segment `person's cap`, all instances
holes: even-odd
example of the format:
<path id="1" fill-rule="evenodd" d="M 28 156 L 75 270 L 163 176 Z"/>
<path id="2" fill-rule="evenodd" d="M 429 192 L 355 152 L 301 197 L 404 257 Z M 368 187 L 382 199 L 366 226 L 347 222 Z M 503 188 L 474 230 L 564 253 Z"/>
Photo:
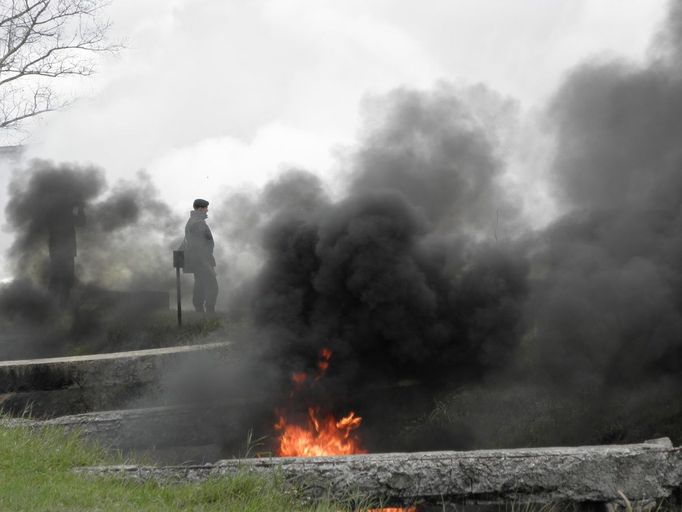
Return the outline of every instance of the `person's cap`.
<path id="1" fill-rule="evenodd" d="M 195 199 L 193 203 L 193 208 L 195 209 L 208 207 L 209 203 L 209 202 L 203 199 Z"/>

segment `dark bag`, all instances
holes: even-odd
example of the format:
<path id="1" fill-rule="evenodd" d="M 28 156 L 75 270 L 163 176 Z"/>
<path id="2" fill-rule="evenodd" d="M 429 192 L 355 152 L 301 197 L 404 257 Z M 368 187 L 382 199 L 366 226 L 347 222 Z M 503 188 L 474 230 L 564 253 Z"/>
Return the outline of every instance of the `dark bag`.
<path id="1" fill-rule="evenodd" d="M 183 273 L 188 274 L 194 274 L 195 264 L 194 259 L 192 256 L 192 251 L 190 247 L 187 239 L 185 238 L 182 243 L 177 250 L 184 252 L 184 260 Z"/>

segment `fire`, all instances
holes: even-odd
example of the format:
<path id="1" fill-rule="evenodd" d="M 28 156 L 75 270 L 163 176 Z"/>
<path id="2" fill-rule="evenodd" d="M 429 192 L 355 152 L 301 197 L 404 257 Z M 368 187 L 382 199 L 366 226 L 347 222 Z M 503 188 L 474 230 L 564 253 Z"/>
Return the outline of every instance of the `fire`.
<path id="1" fill-rule="evenodd" d="M 332 351 L 327 348 L 323 348 L 320 352 L 320 359 L 318 363 L 318 368 L 319 372 L 315 380 L 317 380 L 324 376 L 329 366 L 329 363 L 332 355 Z"/>
<path id="2" fill-rule="evenodd" d="M 362 419 L 353 410 L 339 420 L 330 414 L 321 417 L 319 406 L 310 406 L 307 411 L 307 421 L 305 425 L 291 424 L 285 414 L 280 414 L 274 428 L 280 432 L 278 455 L 305 457 L 339 455 L 346 455 L 366 453 L 361 447 L 358 440 L 351 433 L 361 425 Z M 333 351 L 327 348 L 320 350 L 316 373 L 313 382 L 322 378 L 326 373 L 329 367 Z M 291 379 L 293 386 L 292 397 L 306 382 L 310 382 L 309 376 L 304 372 L 297 372 L 292 374 Z"/>
<path id="3" fill-rule="evenodd" d="M 294 373 L 292 376 L 292 381 L 295 385 L 296 386 L 300 386 L 307 380 L 307 376 L 308 375 L 303 372 L 297 372 L 299 373 Z"/>
<path id="4" fill-rule="evenodd" d="M 308 377 L 306 373 L 302 372 L 298 372 L 293 374 L 292 375 L 291 379 L 294 386 L 294 390 L 296 390 L 300 389 L 302 385 L 306 382 L 307 378 Z"/>
<path id="5" fill-rule="evenodd" d="M 352 436 L 351 432 L 361 425 L 361 419 L 352 411 L 346 416 L 337 421 L 332 414 L 319 419 L 319 408 L 311 406 L 308 410 L 308 420 L 307 425 L 303 426 L 288 424 L 285 416 L 280 416 L 275 428 L 280 431 L 278 456 L 314 457 L 319 456 L 344 455 L 367 453 L 359 445 L 358 440 Z"/>
<path id="6" fill-rule="evenodd" d="M 291 424 L 284 414 L 280 414 L 274 429 L 280 431 L 278 455 L 282 457 L 318 457 L 328 455 L 351 455 L 357 453 L 367 453 L 352 433 L 362 424 L 362 418 L 352 411 L 338 421 L 331 413 L 321 417 L 320 408 L 312 405 L 308 410 L 308 418 L 305 425 Z M 320 352 L 317 364 L 317 372 L 312 381 L 320 380 L 327 372 L 332 356 L 332 351 L 324 347 Z M 310 380 L 305 372 L 296 372 L 291 377 L 293 388 L 292 395 Z"/>
<path id="7" fill-rule="evenodd" d="M 362 424 L 362 418 L 352 410 L 345 416 L 338 420 L 330 413 L 321 417 L 320 406 L 312 406 L 307 408 L 307 421 L 305 425 L 290 424 L 285 414 L 278 414 L 278 420 L 274 427 L 279 433 L 279 441 L 278 456 L 314 457 L 319 456 L 348 455 L 368 453 L 361 446 L 359 441 L 353 433 Z M 312 381 L 317 381 L 325 375 L 330 365 L 332 351 L 324 347 L 320 352 L 317 367 L 317 373 Z M 292 396 L 307 382 L 311 382 L 308 375 L 304 372 L 296 372 L 291 377 L 293 387 Z M 417 512 L 417 508 L 386 508 L 370 509 L 366 512 Z"/>

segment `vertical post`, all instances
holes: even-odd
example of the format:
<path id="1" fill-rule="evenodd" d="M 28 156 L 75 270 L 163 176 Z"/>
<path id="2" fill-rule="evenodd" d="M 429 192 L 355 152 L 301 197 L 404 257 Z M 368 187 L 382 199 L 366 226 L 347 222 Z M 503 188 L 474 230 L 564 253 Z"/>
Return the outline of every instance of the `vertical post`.
<path id="1" fill-rule="evenodd" d="M 178 327 L 182 327 L 182 316 L 181 293 L 181 286 L 180 269 L 184 267 L 184 251 L 180 250 L 174 250 L 173 253 L 173 264 L 176 269 L 176 283 L 177 305 L 177 311 Z"/>
<path id="2" fill-rule="evenodd" d="M 180 273 L 180 269 L 178 266 L 176 269 L 177 301 L 177 311 L 178 327 L 182 327 L 182 316 L 181 293 L 181 286 Z"/>

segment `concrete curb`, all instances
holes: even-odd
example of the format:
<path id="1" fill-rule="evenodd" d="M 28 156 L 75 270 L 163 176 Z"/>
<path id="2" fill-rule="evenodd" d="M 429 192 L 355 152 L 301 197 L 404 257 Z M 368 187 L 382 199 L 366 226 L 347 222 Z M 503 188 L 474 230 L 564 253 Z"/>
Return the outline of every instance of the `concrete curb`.
<path id="1" fill-rule="evenodd" d="M 115 475 L 136 480 L 179 481 L 200 481 L 242 471 L 280 475 L 289 483 L 303 490 L 304 497 L 315 498 L 328 495 L 340 499 L 357 493 L 388 505 L 455 503 L 490 503 L 506 501 L 529 502 L 618 502 L 624 496 L 632 502 L 645 502 L 667 498 L 680 487 L 682 480 L 682 449 L 673 447 L 668 438 L 638 444 L 626 445 L 449 452 L 402 453 L 310 458 L 274 458 L 227 460 L 205 465 L 164 467 L 126 466 L 80 468 L 77 472 L 87 475 Z"/>
<path id="2" fill-rule="evenodd" d="M 0 407 L 7 413 L 22 414 L 28 407 L 33 417 L 48 417 L 119 408 L 134 398 L 152 394 L 157 391 L 163 376 L 181 365 L 203 358 L 219 359 L 226 356 L 231 342 L 216 343 L 94 355 L 11 361 L 0 362 Z"/>

